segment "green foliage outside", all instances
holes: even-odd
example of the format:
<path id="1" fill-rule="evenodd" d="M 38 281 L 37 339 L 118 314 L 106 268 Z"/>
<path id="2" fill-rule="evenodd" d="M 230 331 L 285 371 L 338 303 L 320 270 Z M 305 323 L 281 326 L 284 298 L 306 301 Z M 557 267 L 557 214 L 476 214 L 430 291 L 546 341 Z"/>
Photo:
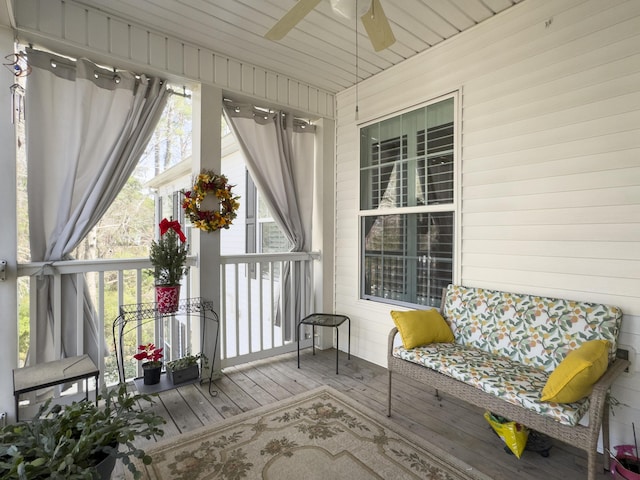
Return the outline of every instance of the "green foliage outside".
<path id="1" fill-rule="evenodd" d="M 21 366 L 25 362 L 29 344 L 29 306 L 28 302 L 21 301 L 18 305 L 18 314 L 19 322 L 18 329 L 19 333 L 18 344 L 19 359 Z M 24 278 L 20 278 L 18 281 L 18 291 L 19 298 L 28 298 L 28 279 Z"/>

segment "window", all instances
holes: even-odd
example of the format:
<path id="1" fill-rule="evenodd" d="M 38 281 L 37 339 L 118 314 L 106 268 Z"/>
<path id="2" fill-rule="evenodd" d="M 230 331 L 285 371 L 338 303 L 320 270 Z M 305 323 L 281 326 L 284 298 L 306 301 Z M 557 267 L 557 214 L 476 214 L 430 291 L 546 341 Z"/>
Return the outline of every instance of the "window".
<path id="1" fill-rule="evenodd" d="M 268 207 L 261 195 L 258 193 L 258 244 L 260 253 L 267 253 L 290 252 L 293 246 L 272 217 Z"/>
<path id="2" fill-rule="evenodd" d="M 292 245 L 278 225 L 273 219 L 267 205 L 258 190 L 247 169 L 246 174 L 246 205 L 245 232 L 246 238 L 245 242 L 246 253 L 278 253 L 291 251 Z M 261 274 L 263 278 L 268 278 L 270 273 L 268 264 L 261 264 Z M 255 264 L 250 264 L 249 269 L 249 274 L 252 278 L 256 278 L 256 271 Z M 271 273 L 275 278 L 279 278 L 279 267 L 276 265 L 276 270 Z"/>
<path id="3" fill-rule="evenodd" d="M 439 306 L 442 289 L 453 281 L 455 197 L 454 193 L 455 101 L 454 96 L 361 128 L 360 133 L 361 298 L 396 304 L 408 305 Z"/>
<path id="4" fill-rule="evenodd" d="M 246 253 L 271 253 L 288 252 L 292 249 L 292 244 L 286 237 L 278 225 L 272 217 L 267 205 L 261 196 L 247 169 L 246 176 Z"/>

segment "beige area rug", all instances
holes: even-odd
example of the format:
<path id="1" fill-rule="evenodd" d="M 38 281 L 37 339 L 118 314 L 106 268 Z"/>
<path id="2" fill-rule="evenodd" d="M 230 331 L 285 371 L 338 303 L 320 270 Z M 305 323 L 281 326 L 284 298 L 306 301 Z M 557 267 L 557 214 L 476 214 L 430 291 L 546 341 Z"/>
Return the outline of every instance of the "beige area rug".
<path id="1" fill-rule="evenodd" d="M 166 440 L 146 449 L 153 459 L 153 464 L 139 467 L 144 473 L 143 478 L 167 480 L 236 479 L 296 480 L 367 479 L 399 480 L 404 479 L 471 480 L 489 480 L 487 476 L 452 457 L 441 449 L 408 432 L 402 431 L 384 416 L 358 404 L 332 388 L 322 387 L 312 391 L 226 419 L 222 422 Z"/>

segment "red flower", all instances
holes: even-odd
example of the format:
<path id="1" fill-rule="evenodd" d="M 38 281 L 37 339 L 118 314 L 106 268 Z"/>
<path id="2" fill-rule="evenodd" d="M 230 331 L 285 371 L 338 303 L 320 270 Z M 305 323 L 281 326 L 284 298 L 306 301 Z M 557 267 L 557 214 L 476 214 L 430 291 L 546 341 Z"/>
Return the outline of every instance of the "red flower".
<path id="1" fill-rule="evenodd" d="M 146 345 L 139 345 L 138 350 L 141 351 L 133 356 L 136 360 L 145 360 L 154 362 L 158 362 L 163 356 L 162 352 L 163 348 L 156 348 L 153 343 L 150 343 Z"/>

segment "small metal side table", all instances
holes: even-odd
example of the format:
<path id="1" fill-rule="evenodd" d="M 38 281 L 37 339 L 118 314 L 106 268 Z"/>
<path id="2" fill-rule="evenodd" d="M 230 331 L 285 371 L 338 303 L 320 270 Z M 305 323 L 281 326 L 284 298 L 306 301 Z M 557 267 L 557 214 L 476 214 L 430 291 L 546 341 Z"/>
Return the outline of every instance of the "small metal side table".
<path id="1" fill-rule="evenodd" d="M 348 359 L 350 359 L 350 318 L 344 315 L 320 313 L 313 313 L 304 318 L 298 323 L 297 332 L 297 354 L 298 368 L 300 368 L 300 329 L 301 325 L 312 325 L 312 341 L 313 355 L 315 355 L 315 330 L 316 326 L 327 327 L 334 327 L 336 332 L 336 374 L 338 374 L 339 335 L 339 331 L 338 327 L 347 321 L 348 325 Z"/>

